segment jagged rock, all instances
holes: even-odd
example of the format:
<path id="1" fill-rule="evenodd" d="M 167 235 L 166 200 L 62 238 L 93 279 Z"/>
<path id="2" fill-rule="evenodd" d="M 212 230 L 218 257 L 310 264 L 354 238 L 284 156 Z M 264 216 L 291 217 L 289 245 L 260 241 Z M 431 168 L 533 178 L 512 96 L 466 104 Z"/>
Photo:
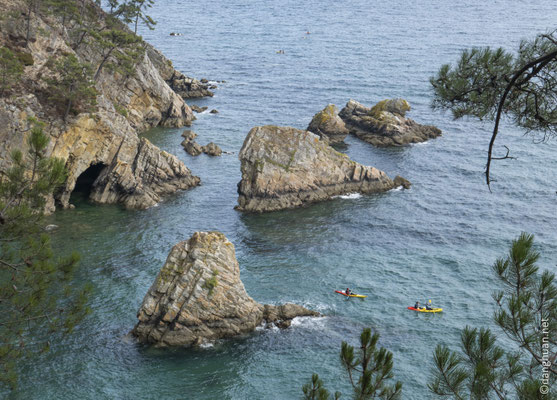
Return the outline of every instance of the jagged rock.
<path id="1" fill-rule="evenodd" d="M 160 346 L 188 346 L 249 333 L 262 324 L 274 323 L 280 327 L 287 327 L 292 319 L 298 316 L 318 316 L 318 313 L 293 304 L 277 306 L 259 304 L 248 295 L 240 278 L 240 272 L 233 245 L 221 232 L 196 232 L 189 240 L 181 242 L 174 246 L 161 270 L 147 293 L 137 314 L 139 321 L 131 333 L 141 342 Z"/>
<path id="2" fill-rule="evenodd" d="M 207 106 L 201 107 L 195 105 L 190 106 L 191 110 L 197 113 L 201 113 L 207 110 L 208 108 Z"/>
<path id="3" fill-rule="evenodd" d="M 201 83 L 206 84 L 209 82 L 207 79 L 204 78 L 200 80 Z"/>
<path id="4" fill-rule="evenodd" d="M 220 147 L 214 143 L 212 142 L 211 142 L 206 145 L 202 147 L 203 152 L 211 156 L 220 156 L 222 153 L 222 151 Z"/>
<path id="5" fill-rule="evenodd" d="M 220 112 L 219 111 L 215 109 L 213 109 L 209 112 L 212 114 L 216 114 Z"/>
<path id="6" fill-rule="evenodd" d="M 393 182 L 395 187 L 399 187 L 401 186 L 405 189 L 410 189 L 411 186 L 411 182 L 404 178 L 398 175 L 394 178 Z"/>
<path id="7" fill-rule="evenodd" d="M 182 144 L 186 152 L 192 156 L 196 156 L 200 155 L 203 151 L 203 149 L 201 145 L 194 141 L 189 141 L 183 140 Z"/>
<path id="8" fill-rule="evenodd" d="M 97 110 L 91 113 L 71 114 L 65 123 L 44 92 L 46 88 L 42 76 L 50 76 L 48 58 L 68 54 L 74 55 L 82 62 L 88 62 L 95 66 L 100 64 L 99 52 L 85 42 L 76 52 L 67 41 L 68 33 L 57 19 L 51 18 L 46 14 L 37 14 L 31 19 L 30 34 L 32 39 L 25 50 L 26 56 L 31 60 L 20 79 L 20 87 L 10 96 L 0 98 L 0 172 L 10 167 L 10 152 L 17 147 L 26 152 L 29 127 L 28 117 L 32 116 L 47 122 L 44 131 L 51 139 L 45 155 L 64 159 L 69 176 L 58 192 L 47 199 L 48 211 L 54 211 L 54 204 L 70 208 L 69 199 L 79 177 L 92 168 L 99 173 L 92 181 L 91 197 L 98 202 L 119 202 L 126 206 L 143 208 L 159 201 L 162 195 L 199 184 L 199 180 L 176 158 L 138 137 L 137 132 L 157 126 L 177 127 L 191 124 L 195 117 L 183 99 L 169 87 L 162 75 L 175 72 L 169 60 L 147 43 L 147 51 L 138 59 L 132 76 L 124 76 L 106 68 L 99 74 L 95 87 L 97 91 Z M 0 19 L 0 44 L 18 51 L 25 36 L 25 29 L 13 23 L 11 17 Z M 5 15 L 20 13 L 23 3 L 18 0 L 3 2 Z M 97 7 L 98 24 L 104 24 L 104 12 Z M 94 2 L 87 2 L 94 8 Z"/>
<path id="9" fill-rule="evenodd" d="M 338 116 L 338 111 L 335 105 L 329 104 L 321 111 L 316 114 L 313 118 L 307 129 L 309 131 L 316 134 L 321 137 L 327 137 L 331 143 L 335 143 L 342 142 L 349 132 L 345 125 L 344 121 Z"/>
<path id="10" fill-rule="evenodd" d="M 184 141 L 182 144 L 185 142 L 193 141 L 198 135 L 194 132 L 190 130 L 184 130 L 181 135 L 183 138 L 184 136 Z"/>
<path id="11" fill-rule="evenodd" d="M 402 99 L 393 99 L 389 100 L 384 100 L 378 103 L 373 108 L 368 108 L 353 100 L 349 101 L 339 114 L 344 121 L 349 131 L 361 139 L 376 146 L 382 147 L 389 146 L 400 146 L 405 144 L 422 142 L 432 138 L 438 137 L 442 133 L 439 129 L 433 126 L 419 124 L 411 119 L 405 117 L 405 113 L 410 110 L 410 106 L 406 100 Z"/>
<path id="12" fill-rule="evenodd" d="M 242 179 L 238 186 L 238 210 L 253 212 L 263 212 L 298 207 L 309 203 L 326 200 L 336 195 L 354 192 L 366 193 L 386 191 L 394 187 L 393 181 L 383 172 L 373 167 L 361 165 L 349 159 L 349 157 L 335 150 L 313 133 L 288 127 L 263 126 L 253 128 L 247 136 L 240 152 Z"/>

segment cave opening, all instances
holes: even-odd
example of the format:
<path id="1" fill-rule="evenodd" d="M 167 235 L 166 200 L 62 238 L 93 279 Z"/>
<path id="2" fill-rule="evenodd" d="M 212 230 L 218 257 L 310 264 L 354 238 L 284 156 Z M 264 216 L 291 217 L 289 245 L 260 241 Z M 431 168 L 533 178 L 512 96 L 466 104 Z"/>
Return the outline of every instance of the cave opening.
<path id="1" fill-rule="evenodd" d="M 74 189 L 72 193 L 72 199 L 77 198 L 85 200 L 88 199 L 92 191 L 94 183 L 106 165 L 102 163 L 98 163 L 96 164 L 92 164 L 77 178 Z"/>

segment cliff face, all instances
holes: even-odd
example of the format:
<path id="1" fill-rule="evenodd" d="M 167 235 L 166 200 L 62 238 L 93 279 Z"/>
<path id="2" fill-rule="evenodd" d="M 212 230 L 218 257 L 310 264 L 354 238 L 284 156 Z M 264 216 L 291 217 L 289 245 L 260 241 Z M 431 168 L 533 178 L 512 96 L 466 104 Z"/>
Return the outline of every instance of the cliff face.
<path id="1" fill-rule="evenodd" d="M 410 110 L 410 106 L 406 100 L 402 99 L 392 99 L 381 101 L 371 108 L 366 107 L 354 100 L 350 100 L 338 115 L 344 120 L 346 126 L 351 133 L 363 140 L 378 147 L 395 146 L 399 146 L 411 143 L 419 143 L 441 135 L 441 130 L 433 126 L 427 125 L 422 125 L 409 118 L 405 117 L 406 112 Z"/>
<path id="2" fill-rule="evenodd" d="M 29 128 L 28 117 L 33 116 L 46 123 L 45 130 L 51 139 L 47 155 L 65 159 L 69 175 L 64 187 L 50 199 L 50 211 L 54 209 L 55 199 L 58 206 L 67 207 L 76 182 L 82 173 L 94 170 L 97 174 L 92 178 L 91 199 L 101 203 L 121 203 L 128 207 L 143 208 L 153 205 L 165 194 L 197 185 L 200 181 L 176 157 L 161 150 L 144 139 L 139 138 L 137 132 L 157 126 L 172 127 L 189 126 L 195 118 L 189 106 L 168 84 L 173 75 L 181 75 L 163 55 L 148 45 L 136 63 L 133 76 L 124 76 L 107 68 L 103 68 L 94 85 L 97 91 L 97 108 L 94 112 L 72 115 L 64 122 L 61 115 L 52 107 L 43 77 L 51 74 L 48 58 L 73 54 L 82 62 L 87 62 L 96 68 L 100 63 L 100 56 L 92 45 L 84 44 L 75 51 L 70 45 L 70 33 L 54 16 L 32 14 L 29 45 L 24 47 L 26 31 L 23 19 L 27 10 L 19 0 L 1 0 L 0 4 L 7 14 L 24 16 L 15 20 L 7 18 L 0 21 L 0 44 L 32 59 L 32 64 L 25 67 L 21 80 L 13 91 L 0 100 L 0 171 L 9 168 L 9 153 L 16 148 L 26 149 L 26 138 Z M 96 9 L 101 22 L 105 15 L 100 9 Z M 198 92 L 205 87 L 199 83 Z"/>
<path id="3" fill-rule="evenodd" d="M 155 344 L 159 346 L 191 346 L 218 339 L 240 335 L 250 332 L 263 323 L 274 324 L 283 328 L 288 327 L 295 316 L 316 316 L 320 314 L 293 304 L 278 306 L 259 304 L 248 295 L 240 278 L 240 272 L 233 245 L 221 232 L 196 232 L 189 240 L 181 242 L 173 247 L 164 265 L 146 295 L 137 315 L 139 321 L 132 332 L 141 342 Z"/>

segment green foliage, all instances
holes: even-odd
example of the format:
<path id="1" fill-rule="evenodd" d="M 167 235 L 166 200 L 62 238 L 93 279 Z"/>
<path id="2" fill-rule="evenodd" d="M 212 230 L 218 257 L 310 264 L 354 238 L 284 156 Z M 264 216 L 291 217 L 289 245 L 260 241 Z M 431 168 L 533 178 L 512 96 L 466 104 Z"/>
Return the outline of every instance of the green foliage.
<path id="1" fill-rule="evenodd" d="M 114 103 L 114 107 L 116 111 L 117 112 L 121 115 L 125 117 L 129 116 L 128 115 L 127 109 L 124 107 L 116 103 Z"/>
<path id="2" fill-rule="evenodd" d="M 31 54 L 26 52 L 20 51 L 19 51 L 15 53 L 15 55 L 22 65 L 26 66 L 30 66 L 34 64 L 34 60 Z"/>
<path id="3" fill-rule="evenodd" d="M 16 83 L 23 72 L 23 67 L 21 62 L 13 52 L 9 49 L 5 47 L 0 47 L 0 96 L 3 96 L 5 92 L 11 88 Z"/>
<path id="4" fill-rule="evenodd" d="M 493 145 L 498 132 L 500 119 L 504 115 L 508 116 L 513 123 L 530 133 L 541 132 L 544 140 L 557 134 L 557 48 L 557 33 L 553 33 L 538 35 L 534 40 L 521 42 L 516 56 L 502 49 L 479 48 L 463 51 L 456 65 L 443 65 L 435 76 L 430 79 L 434 94 L 433 107 L 452 111 L 454 118 L 469 116 L 495 121 L 492 137 L 489 147 L 486 171 L 486 179 L 489 186 L 490 180 L 489 172 L 491 160 L 496 158 L 492 156 Z M 508 154 L 501 158 L 508 158 Z"/>
<path id="5" fill-rule="evenodd" d="M 91 65 L 85 63 L 81 63 L 74 54 L 68 54 L 57 60 L 50 59 L 48 64 L 55 74 L 53 77 L 45 78 L 45 80 L 48 85 L 49 98 L 55 103 L 64 107 L 64 113 L 63 118 L 65 122 L 72 108 L 78 111 L 85 112 L 94 110 L 96 105 L 96 97 L 97 93 L 94 87 L 94 83 L 91 77 L 92 73 Z"/>
<path id="6" fill-rule="evenodd" d="M 554 398 L 555 392 L 545 392 L 546 387 L 550 391 L 555 381 L 557 371 L 551 363 L 557 358 L 557 289 L 553 274 L 546 271 L 539 275 L 536 264 L 539 255 L 533 248 L 533 236 L 522 233 L 512 244 L 508 258 L 497 260 L 492 268 L 505 289 L 493 294 L 499 308 L 494 317 L 496 323 L 501 329 L 517 346 L 516 351 L 507 351 L 496 344 L 496 336 L 488 329 L 466 328 L 461 335 L 461 352 L 452 351 L 446 346 L 437 346 L 434 355 L 435 369 L 433 379 L 428 386 L 433 393 L 439 396 L 457 399 L 483 399 L 498 398 L 537 399 Z"/>
<path id="7" fill-rule="evenodd" d="M 43 232 L 43 210 L 45 206 L 45 198 L 64 182 L 66 173 L 63 161 L 43 156 L 50 140 L 43 132 L 43 125 L 32 119 L 32 127 L 28 137 L 28 150 L 26 155 L 18 149 L 12 153 L 12 166 L 4 175 L 0 182 L 0 385 L 14 389 L 18 384 L 18 369 L 33 356 L 49 348 L 53 332 L 69 333 L 89 311 L 86 304 L 89 288 L 77 289 L 69 283 L 80 256 L 74 253 L 67 257 L 55 257 L 51 248 L 49 235 Z"/>
<path id="8" fill-rule="evenodd" d="M 341 346 L 340 361 L 347 373 L 349 381 L 354 390 L 353 399 L 358 400 L 372 399 L 376 398 L 393 400 L 401 398 L 402 390 L 402 383 L 398 381 L 394 384 L 390 382 L 394 376 L 392 372 L 393 364 L 393 354 L 384 348 L 377 348 L 379 333 L 372 333 L 371 328 L 365 328 L 360 336 L 359 356 L 355 355 L 354 347 L 343 341 Z M 317 374 L 313 374 L 311 383 L 304 385 L 302 389 L 304 393 L 305 399 L 312 399 L 327 400 L 330 396 L 329 392 L 325 389 Z M 340 392 L 335 392 L 335 399 L 340 398 Z"/>
<path id="9" fill-rule="evenodd" d="M 110 8 L 110 14 L 119 18 L 127 24 L 134 24 L 134 33 L 137 34 L 138 22 L 143 22 L 149 29 L 153 30 L 156 23 L 149 15 L 145 14 L 146 10 L 154 5 L 154 0 L 131 0 L 120 3 L 118 0 L 109 0 L 108 5 Z"/>

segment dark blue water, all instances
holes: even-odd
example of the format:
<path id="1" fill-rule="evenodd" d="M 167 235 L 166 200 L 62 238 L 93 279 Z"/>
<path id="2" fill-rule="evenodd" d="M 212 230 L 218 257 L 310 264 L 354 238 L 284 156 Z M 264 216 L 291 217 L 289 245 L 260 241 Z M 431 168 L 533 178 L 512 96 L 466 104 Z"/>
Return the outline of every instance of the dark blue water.
<path id="1" fill-rule="evenodd" d="M 211 98 L 194 102 L 220 110 L 220 114 L 201 114 L 193 126 L 201 145 L 213 140 L 234 155 L 189 157 L 180 146 L 180 130 L 156 130 L 144 134 L 157 145 L 179 157 L 202 179 L 203 186 L 173 196 L 147 211 L 127 211 L 115 206 L 94 206 L 75 198 L 77 209 L 58 212 L 51 221 L 61 226 L 54 239 L 59 250 L 80 250 L 83 258 L 76 282 L 93 281 L 92 313 L 76 333 L 53 346 L 53 351 L 26 368 L 18 398 L 109 399 L 299 399 L 302 385 L 317 371 L 329 389 L 351 394 L 337 358 L 342 339 L 355 344 L 362 327 L 374 327 L 381 335 L 381 343 L 395 354 L 395 376 L 404 383 L 404 399 L 430 399 L 426 384 L 432 367 L 432 353 L 436 343 L 456 344 L 463 326 L 492 326 L 493 292 L 497 287 L 490 266 L 505 253 L 511 240 L 523 230 L 535 234 L 543 268 L 554 268 L 557 255 L 557 171 L 556 142 L 537 144 L 509 125 L 502 127 L 497 150 L 507 144 L 517 159 L 494 163 L 493 194 L 485 186 L 483 172 L 491 124 L 470 120 L 452 121 L 450 115 L 430 110 L 431 94 L 428 79 L 443 63 L 454 61 L 463 47 L 492 45 L 515 50 L 520 40 L 554 27 L 557 16 L 555 1 L 445 1 L 259 1 L 159 1 L 150 13 L 159 22 L 155 31 L 142 32 L 147 40 L 163 51 L 187 75 L 225 81 Z M 237 153 L 250 127 L 269 123 L 305 128 L 314 114 L 330 102 L 342 107 L 351 97 L 367 105 L 392 97 L 405 97 L 414 108 L 409 117 L 442 128 L 444 136 L 424 144 L 394 149 L 378 149 L 349 136 L 344 150 L 357 161 L 410 179 L 413 189 L 326 202 L 302 209 L 259 215 L 243 215 L 233 210 L 240 173 Z M 287 331 L 259 331 L 247 337 L 195 350 L 159 350 L 140 347 L 126 339 L 141 301 L 172 246 L 198 230 L 221 230 L 235 244 L 243 281 L 250 295 L 262 303 L 296 302 L 324 313 L 326 318 L 297 320 Z M 442 315 L 419 315 L 405 309 L 416 301 L 430 300 L 446 309 Z M 347 300 L 332 291 L 347 287 L 370 296 L 362 301 Z M 170 37 L 169 32 L 182 32 L 184 36 Z"/>

